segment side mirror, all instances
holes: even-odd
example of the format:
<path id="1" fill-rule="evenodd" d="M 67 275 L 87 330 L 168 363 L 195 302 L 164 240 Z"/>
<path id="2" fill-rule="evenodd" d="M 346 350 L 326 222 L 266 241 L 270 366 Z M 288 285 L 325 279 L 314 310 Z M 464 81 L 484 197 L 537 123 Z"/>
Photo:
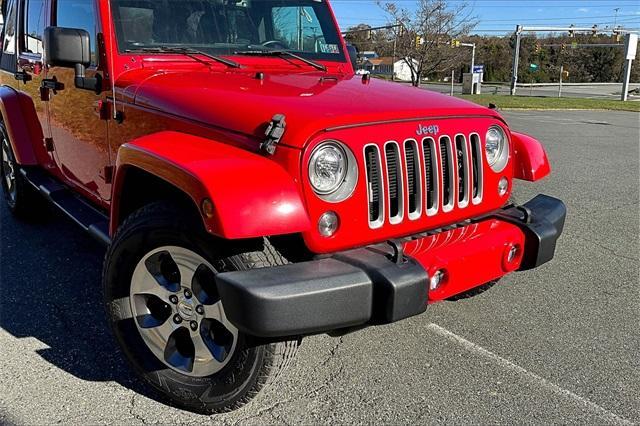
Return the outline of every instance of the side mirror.
<path id="1" fill-rule="evenodd" d="M 91 90 L 99 94 L 102 90 L 101 78 L 99 74 L 94 78 L 86 78 L 85 72 L 87 67 L 91 65 L 91 56 L 90 35 L 86 30 L 60 27 L 47 27 L 44 31 L 44 57 L 47 65 L 55 67 L 75 68 L 75 86 L 80 89 Z"/>
<path id="2" fill-rule="evenodd" d="M 347 49 L 350 60 L 354 70 L 354 72 L 357 68 L 357 63 L 358 53 L 356 47 L 350 44 L 347 44 Z"/>

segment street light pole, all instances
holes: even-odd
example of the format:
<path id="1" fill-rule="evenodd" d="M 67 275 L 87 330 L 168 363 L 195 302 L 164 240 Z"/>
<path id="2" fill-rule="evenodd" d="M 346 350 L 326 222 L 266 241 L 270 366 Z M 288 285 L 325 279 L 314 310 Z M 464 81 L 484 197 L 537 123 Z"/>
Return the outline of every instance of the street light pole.
<path id="1" fill-rule="evenodd" d="M 516 28 L 516 43 L 514 55 L 512 74 L 511 88 L 510 93 L 513 97 L 516 93 L 518 77 L 518 71 L 520 51 L 521 40 L 522 26 L 518 25 Z"/>
<path id="2" fill-rule="evenodd" d="M 471 71 L 469 72 L 474 73 L 475 63 L 475 59 L 476 47 L 475 43 L 473 43 L 472 50 Z"/>

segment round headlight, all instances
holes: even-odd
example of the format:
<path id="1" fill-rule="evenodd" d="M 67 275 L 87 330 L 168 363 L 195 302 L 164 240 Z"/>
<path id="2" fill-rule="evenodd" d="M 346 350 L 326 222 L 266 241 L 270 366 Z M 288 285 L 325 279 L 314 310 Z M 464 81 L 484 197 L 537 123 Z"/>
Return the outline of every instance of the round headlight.
<path id="1" fill-rule="evenodd" d="M 309 164 L 309 179 L 312 187 L 317 194 L 326 201 L 331 202 L 337 202 L 342 201 L 350 196 L 355 188 L 358 174 L 357 165 L 354 157 L 350 150 L 341 143 L 336 141 L 327 141 L 316 147 L 311 156 Z"/>
<path id="2" fill-rule="evenodd" d="M 485 153 L 488 164 L 495 172 L 503 171 L 508 161 L 509 153 L 509 146 L 508 141 L 503 131 L 500 127 L 494 126 L 489 129 L 486 136 L 485 145 Z"/>

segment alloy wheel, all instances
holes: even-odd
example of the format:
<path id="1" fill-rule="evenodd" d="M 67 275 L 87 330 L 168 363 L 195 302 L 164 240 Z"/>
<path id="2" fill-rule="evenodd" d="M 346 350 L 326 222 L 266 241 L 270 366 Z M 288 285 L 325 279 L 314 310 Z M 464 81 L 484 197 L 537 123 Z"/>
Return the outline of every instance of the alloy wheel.
<path id="1" fill-rule="evenodd" d="M 238 331 L 227 319 L 215 283 L 216 270 L 204 258 L 190 250 L 173 246 L 166 246 L 151 251 L 138 262 L 133 274 L 130 289 L 130 303 L 137 327 L 145 343 L 158 359 L 171 368 L 183 374 L 198 377 L 205 377 L 216 373 L 222 369 L 231 358 L 237 345 Z"/>

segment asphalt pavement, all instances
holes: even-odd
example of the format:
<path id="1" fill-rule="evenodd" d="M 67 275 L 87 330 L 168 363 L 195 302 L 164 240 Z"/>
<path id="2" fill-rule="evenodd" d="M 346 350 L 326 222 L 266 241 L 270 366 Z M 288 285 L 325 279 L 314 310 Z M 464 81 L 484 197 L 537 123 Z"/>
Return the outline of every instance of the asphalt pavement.
<path id="1" fill-rule="evenodd" d="M 306 339 L 292 368 L 249 405 L 233 413 L 209 417 L 183 412 L 158 402 L 130 376 L 129 369 L 117 353 L 105 323 L 101 304 L 100 279 L 103 250 L 68 221 L 55 215 L 35 225 L 15 221 L 4 207 L 0 208 L 0 423 L 19 424 L 291 424 L 342 423 L 395 424 L 471 423 L 478 424 L 623 424 L 640 423 L 639 157 L 640 126 L 638 113 L 586 111 L 505 112 L 512 128 L 535 135 L 546 145 L 554 174 L 538 184 L 518 183 L 515 195 L 521 203 L 541 192 L 564 199 L 568 207 L 569 217 L 554 261 L 536 270 L 507 276 L 500 285 L 474 299 L 431 306 L 425 314 L 393 325 L 372 328 L 337 339 L 322 335 Z"/>
<path id="2" fill-rule="evenodd" d="M 587 83 L 579 85 L 573 84 L 564 84 L 562 90 L 562 97 L 571 98 L 587 98 L 607 100 L 619 100 L 621 95 L 622 84 L 592 84 Z M 557 98 L 559 90 L 558 85 L 530 85 L 525 83 L 518 86 L 516 93 L 519 96 L 527 96 Z M 487 83 L 483 85 L 481 90 L 482 94 L 510 95 L 510 87 L 506 84 L 499 84 Z M 441 93 L 449 94 L 451 90 L 451 85 L 446 83 L 426 83 L 420 87 Z M 637 93 L 633 92 L 628 95 L 628 100 L 640 100 L 640 96 Z M 457 83 L 454 87 L 454 94 L 462 94 L 462 86 Z M 640 84 L 636 83 L 630 83 L 629 91 L 640 89 Z"/>

